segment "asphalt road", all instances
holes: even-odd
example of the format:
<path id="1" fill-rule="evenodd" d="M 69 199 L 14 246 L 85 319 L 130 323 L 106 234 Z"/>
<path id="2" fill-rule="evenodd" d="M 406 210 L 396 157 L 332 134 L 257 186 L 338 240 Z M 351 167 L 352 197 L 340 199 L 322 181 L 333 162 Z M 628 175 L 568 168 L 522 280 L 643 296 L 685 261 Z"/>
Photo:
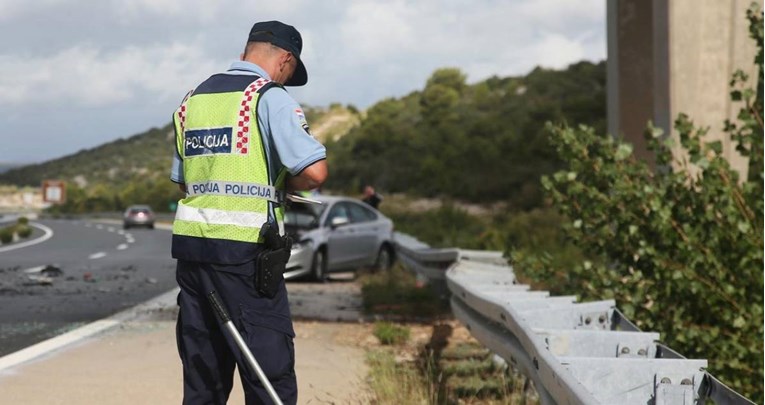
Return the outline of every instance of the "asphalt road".
<path id="1" fill-rule="evenodd" d="M 57 220 L 32 221 L 46 230 L 36 228 L 30 240 L 52 234 L 45 242 L 10 250 L 6 247 L 0 248 L 0 357 L 84 324 L 113 314 L 166 292 L 176 286 L 174 261 L 170 256 L 171 233 L 165 230 L 132 229 L 123 232 L 121 226 L 85 221 Z M 54 266 L 46 271 L 39 271 L 45 266 Z"/>
<path id="2" fill-rule="evenodd" d="M 171 233 L 167 230 L 131 229 L 125 232 L 120 225 L 81 220 L 43 220 L 31 222 L 35 226 L 31 237 L 14 245 L 0 246 L 0 357 L 96 320 L 104 318 L 139 304 L 175 288 L 175 262 L 170 256 Z M 362 320 L 360 288 L 354 281 L 354 272 L 334 274 L 328 283 L 317 283 L 304 280 L 290 280 L 287 287 L 292 315 L 295 319 L 353 322 Z"/>

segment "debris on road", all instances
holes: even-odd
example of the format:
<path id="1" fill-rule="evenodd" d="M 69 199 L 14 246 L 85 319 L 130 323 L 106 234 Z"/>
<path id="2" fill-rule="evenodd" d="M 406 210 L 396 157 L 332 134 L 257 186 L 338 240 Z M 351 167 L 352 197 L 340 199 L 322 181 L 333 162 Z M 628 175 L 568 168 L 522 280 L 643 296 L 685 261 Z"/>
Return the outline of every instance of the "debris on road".
<path id="1" fill-rule="evenodd" d="M 40 274 L 47 277 L 57 277 L 63 275 L 63 271 L 58 267 L 54 265 L 42 265 L 44 266 L 39 266 L 31 268 L 24 270 L 24 273 L 29 274 Z"/>
<path id="2" fill-rule="evenodd" d="M 28 286 L 40 285 L 49 286 L 53 285 L 53 278 L 63 275 L 63 271 L 59 267 L 52 265 L 43 265 L 24 270 L 24 273 L 27 274 L 27 281 L 22 284 Z"/>
<path id="3" fill-rule="evenodd" d="M 38 273 L 42 271 L 46 266 L 37 266 L 35 267 L 23 270 L 23 272 L 26 274 Z"/>
<path id="4" fill-rule="evenodd" d="M 38 285 L 51 286 L 53 283 L 53 278 L 47 276 L 41 275 L 27 275 L 28 279 L 33 282 L 31 283 L 28 282 L 23 285 Z"/>
<path id="5" fill-rule="evenodd" d="M 48 277 L 58 277 L 63 275 L 63 271 L 58 267 L 52 265 L 48 265 L 40 271 L 41 274 Z"/>

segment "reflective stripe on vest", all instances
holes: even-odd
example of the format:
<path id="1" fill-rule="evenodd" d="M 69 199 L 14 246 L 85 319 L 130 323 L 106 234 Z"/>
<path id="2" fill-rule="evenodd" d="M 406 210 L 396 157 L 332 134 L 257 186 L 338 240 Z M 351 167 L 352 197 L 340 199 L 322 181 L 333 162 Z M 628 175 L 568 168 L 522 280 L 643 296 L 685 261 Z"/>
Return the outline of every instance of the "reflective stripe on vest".
<path id="1" fill-rule="evenodd" d="M 195 222 L 202 223 L 209 225 L 233 225 L 251 228 L 260 228 L 268 219 L 267 214 L 251 212 L 226 211 L 210 208 L 197 208 L 184 205 L 178 205 L 176 213 L 176 220 Z"/>

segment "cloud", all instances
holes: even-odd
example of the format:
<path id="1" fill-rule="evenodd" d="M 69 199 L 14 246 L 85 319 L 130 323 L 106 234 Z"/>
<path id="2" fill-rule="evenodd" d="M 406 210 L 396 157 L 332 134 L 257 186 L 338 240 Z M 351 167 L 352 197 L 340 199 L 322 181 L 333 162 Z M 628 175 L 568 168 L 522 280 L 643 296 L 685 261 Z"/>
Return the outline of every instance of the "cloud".
<path id="1" fill-rule="evenodd" d="M 531 49 L 527 49 L 531 57 L 539 66 L 557 69 L 563 69 L 572 62 L 581 60 L 586 56 L 582 45 L 576 41 L 558 34 L 547 34 Z"/>
<path id="2" fill-rule="evenodd" d="M 310 47 L 305 50 L 310 79 L 308 88 L 296 92 L 313 103 L 321 95 L 333 94 L 363 106 L 389 96 L 399 96 L 421 87 L 434 69 L 447 66 L 460 68 L 467 74 L 469 81 L 475 82 L 493 75 L 505 76 L 525 74 L 536 66 L 560 68 L 581 60 L 602 60 L 605 56 L 605 3 L 601 0 L 527 0 L 522 1 L 460 0 L 426 1 L 411 2 L 402 0 L 387 1 L 358 0 L 347 6 L 331 21 L 313 21 L 310 25 Z M 328 79 L 334 83 L 336 91 L 322 83 Z"/>
<path id="3" fill-rule="evenodd" d="M 111 8 L 115 15 L 119 17 L 122 22 L 126 24 L 136 24 L 148 16 L 153 17 L 160 16 L 165 19 L 189 22 L 190 21 L 208 23 L 215 23 L 220 21 L 220 18 L 225 18 L 222 14 L 225 9 L 225 3 L 220 1 L 199 0 L 111 0 Z"/>
<path id="4" fill-rule="evenodd" d="M 64 4 L 67 0 L 37 0 L 33 1 L 23 0 L 0 0 L 0 21 L 6 21 L 43 10 L 56 5 Z"/>
<path id="5" fill-rule="evenodd" d="M 297 26 L 304 38 L 303 58 L 309 73 L 309 85 L 289 90 L 300 102 L 318 106 L 339 102 L 365 108 L 384 98 L 401 96 L 422 88 L 433 71 L 441 67 L 458 67 L 473 83 L 491 76 L 521 76 L 538 65 L 557 69 L 581 60 L 602 60 L 605 56 L 605 0 L 343 0 L 270 2 L 231 0 L 0 0 L 0 104 L 6 113 L 0 119 L 0 125 L 8 131 L 48 132 L 37 119 L 41 107 L 58 111 L 56 126 L 68 142 L 60 148 L 78 149 L 103 136 L 101 128 L 109 128 L 120 116 L 130 120 L 131 130 L 160 124 L 188 90 L 213 73 L 223 70 L 242 51 L 249 28 L 257 21 L 276 19 Z M 14 153 L 11 142 L 2 141 L 7 153 Z M 83 128 L 81 122 L 93 122 L 93 127 Z"/>
<path id="6" fill-rule="evenodd" d="M 417 46 L 416 41 L 418 37 L 412 26 L 412 18 L 415 14 L 415 6 L 409 8 L 403 1 L 394 1 L 382 8 L 374 2 L 364 1 L 359 1 L 348 7 L 337 32 L 342 41 L 339 45 L 343 48 L 358 61 L 378 61 L 388 59 L 395 54 L 411 52 Z"/>
<path id="7" fill-rule="evenodd" d="M 45 36 L 23 49 L 6 48 L 0 56 L 0 87 L 8 96 L 0 104 L 35 102 L 36 95 L 44 89 L 51 99 L 89 105 L 120 102 L 136 98 L 161 98 L 180 93 L 213 72 L 221 69 L 240 52 L 248 29 L 255 20 L 279 19 L 298 26 L 305 39 L 304 59 L 309 71 L 309 87 L 294 91 L 313 104 L 326 104 L 333 101 L 350 102 L 363 106 L 385 97 L 404 94 L 421 86 L 433 70 L 447 65 L 461 68 L 472 82 L 494 75 L 520 75 L 538 65 L 559 68 L 582 59 L 602 59 L 605 55 L 605 6 L 603 0 L 519 0 L 515 1 L 467 0 L 420 1 L 332 0 L 320 3 L 303 0 L 287 2 L 258 3 L 229 0 L 112 0 L 106 3 L 87 1 L 64 5 L 61 0 L 43 0 L 29 3 L 18 0 L 0 0 L 0 10 L 12 11 L 18 17 L 44 12 L 43 3 L 58 15 L 71 9 L 71 18 L 51 19 L 50 30 L 64 33 L 55 37 Z M 57 45 L 48 52 L 30 55 L 29 51 L 52 43 Z M 16 30 L 30 30 L 29 25 L 19 21 Z M 101 16 L 95 22 L 87 11 L 92 9 Z M 332 90 L 339 87 L 354 87 L 339 94 Z M 17 35 L 23 41 L 40 34 Z M 114 91 L 115 81 L 120 83 L 120 91 Z M 85 35 L 93 30 L 99 35 Z"/>
<path id="8" fill-rule="evenodd" d="M 215 71 L 217 64 L 207 58 L 199 48 L 186 44 L 174 43 L 147 47 L 128 46 L 110 53 L 91 46 L 76 46 L 47 57 L 24 58 L 19 56 L 0 56 L 0 93 L 4 94 L 0 104 L 52 104 L 63 103 L 86 106 L 94 106 L 119 103 L 145 97 L 148 93 L 153 98 L 182 97 L 183 90 L 193 87 L 200 77 Z"/>

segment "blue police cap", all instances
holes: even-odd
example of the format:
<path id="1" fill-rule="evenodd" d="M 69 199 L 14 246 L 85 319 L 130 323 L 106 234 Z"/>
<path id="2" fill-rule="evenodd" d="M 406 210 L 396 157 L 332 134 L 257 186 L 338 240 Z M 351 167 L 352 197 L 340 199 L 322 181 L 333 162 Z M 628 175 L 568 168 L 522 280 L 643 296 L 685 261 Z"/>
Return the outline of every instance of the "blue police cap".
<path id="1" fill-rule="evenodd" d="M 302 49 L 302 38 L 299 32 L 293 26 L 277 21 L 268 21 L 264 22 L 258 22 L 253 25 L 249 35 L 248 41 L 264 42 L 268 42 L 291 53 L 296 58 L 297 66 L 293 75 L 285 84 L 287 86 L 301 86 L 307 84 L 307 71 L 300 57 Z"/>

